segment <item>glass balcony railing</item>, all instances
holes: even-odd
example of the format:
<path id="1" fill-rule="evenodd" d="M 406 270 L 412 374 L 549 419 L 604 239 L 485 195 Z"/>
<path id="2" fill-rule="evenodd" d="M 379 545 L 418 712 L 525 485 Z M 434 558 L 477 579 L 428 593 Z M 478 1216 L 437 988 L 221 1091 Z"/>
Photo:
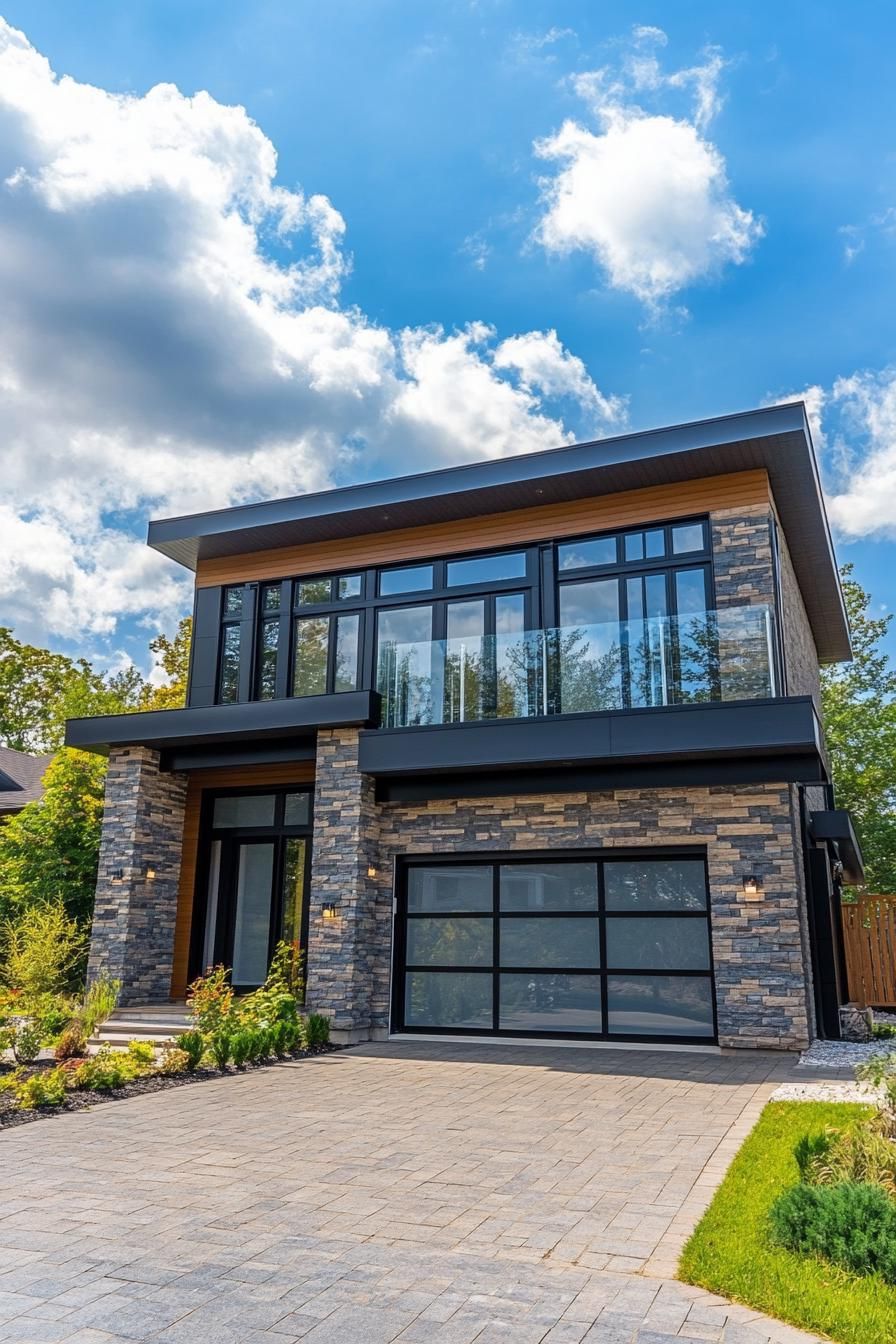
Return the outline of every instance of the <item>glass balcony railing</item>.
<path id="1" fill-rule="evenodd" d="M 380 648 L 376 686 L 382 697 L 382 727 L 401 727 L 606 711 L 771 697 L 777 695 L 774 614 L 767 606 L 748 606 L 670 617 L 660 617 L 509 634 L 475 635 L 422 643 L 388 643 Z"/>

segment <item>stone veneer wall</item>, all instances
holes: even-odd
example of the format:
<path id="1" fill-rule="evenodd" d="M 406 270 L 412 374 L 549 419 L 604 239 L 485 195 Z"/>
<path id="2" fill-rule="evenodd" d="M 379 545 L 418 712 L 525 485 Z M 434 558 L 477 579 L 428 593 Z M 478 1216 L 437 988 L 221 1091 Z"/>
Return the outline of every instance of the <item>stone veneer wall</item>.
<path id="1" fill-rule="evenodd" d="M 811 695 L 820 709 L 821 697 L 819 666 L 816 645 L 783 530 L 779 526 L 778 536 L 781 576 L 782 622 L 787 660 L 787 692 L 792 695 Z"/>
<path id="2" fill-rule="evenodd" d="M 775 607 L 775 588 L 770 529 L 772 517 L 770 505 L 755 505 L 748 509 L 719 510 L 711 513 L 711 527 L 716 607 L 763 605 Z"/>
<path id="3" fill-rule="evenodd" d="M 134 746 L 111 751 L 107 776 L 95 907 L 88 972 L 90 982 L 102 973 L 122 981 L 121 1004 L 164 1001 L 169 998 L 182 844 L 187 778 L 182 774 L 160 772 L 159 754 L 150 748 Z M 155 869 L 155 878 L 145 877 L 149 865 Z M 112 876 L 120 869 L 123 877 Z"/>
<path id="4" fill-rule="evenodd" d="M 693 845 L 707 847 L 712 935 L 720 1043 L 724 1046 L 797 1049 L 806 1046 L 811 1030 L 811 998 L 804 940 L 805 903 L 801 893 L 798 834 L 792 787 L 787 785 L 746 786 L 609 792 L 379 805 L 381 899 L 377 907 L 378 952 L 375 958 L 372 1025 L 383 1030 L 388 1026 L 391 943 L 391 886 L 396 856 L 409 853 L 470 854 L 492 851 L 523 852 L 527 850 Z M 741 879 L 749 872 L 762 877 L 763 899 L 746 900 Z"/>
<path id="5" fill-rule="evenodd" d="M 358 733 L 356 729 L 322 729 L 318 731 L 310 896 L 307 979 L 307 1001 L 309 1008 L 329 1015 L 334 1039 L 344 1041 L 368 1039 L 371 1033 L 372 1013 L 371 997 L 376 975 L 376 960 L 382 956 L 382 939 L 376 936 L 378 887 L 367 873 L 376 867 L 377 818 L 371 778 L 358 773 Z M 330 901 L 337 906 L 336 919 L 324 919 L 321 907 Z"/>

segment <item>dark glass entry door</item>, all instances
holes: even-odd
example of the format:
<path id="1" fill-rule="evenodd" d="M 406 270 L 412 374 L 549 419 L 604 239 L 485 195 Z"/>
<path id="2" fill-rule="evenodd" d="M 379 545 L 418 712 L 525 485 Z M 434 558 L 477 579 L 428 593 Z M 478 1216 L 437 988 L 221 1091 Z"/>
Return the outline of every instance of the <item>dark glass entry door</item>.
<path id="1" fill-rule="evenodd" d="M 304 947 L 307 939 L 307 901 L 311 845 L 311 791 L 294 789 L 287 792 L 221 794 L 209 800 L 204 831 L 205 904 L 202 939 L 195 938 L 192 973 L 197 974 L 216 963 L 232 968 L 232 984 L 237 991 L 253 990 L 264 982 L 276 943 L 282 939 Z"/>

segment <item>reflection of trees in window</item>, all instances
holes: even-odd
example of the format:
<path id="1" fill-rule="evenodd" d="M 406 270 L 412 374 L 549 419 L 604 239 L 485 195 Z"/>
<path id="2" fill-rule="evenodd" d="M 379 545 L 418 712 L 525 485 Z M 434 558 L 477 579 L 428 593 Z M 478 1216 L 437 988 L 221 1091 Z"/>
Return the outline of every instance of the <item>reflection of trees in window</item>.
<path id="1" fill-rule="evenodd" d="M 310 617 L 296 620 L 296 630 L 293 691 L 296 696 L 322 694 L 326 692 L 327 655 L 329 638 L 329 617 Z"/>

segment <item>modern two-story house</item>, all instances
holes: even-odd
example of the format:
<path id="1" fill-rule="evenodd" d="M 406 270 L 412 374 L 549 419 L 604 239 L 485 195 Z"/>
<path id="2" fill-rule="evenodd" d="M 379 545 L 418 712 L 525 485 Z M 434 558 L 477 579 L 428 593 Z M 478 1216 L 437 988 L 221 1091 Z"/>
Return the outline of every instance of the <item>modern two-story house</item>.
<path id="1" fill-rule="evenodd" d="M 69 722 L 68 744 L 110 755 L 90 968 L 120 977 L 126 1004 L 183 998 L 190 979 L 215 962 L 232 967 L 233 985 L 246 991 L 263 981 L 277 939 L 299 940 L 307 955 L 307 1006 L 330 1015 L 335 1038 L 348 1041 L 416 1033 L 739 1047 L 802 1047 L 814 1035 L 836 1035 L 844 991 L 838 909 L 840 881 L 861 881 L 861 857 L 847 815 L 835 809 L 819 716 L 819 664 L 850 658 L 849 632 L 804 406 L 797 403 L 644 433 L 149 524 L 149 544 L 195 572 L 194 636 L 187 708 Z"/>

